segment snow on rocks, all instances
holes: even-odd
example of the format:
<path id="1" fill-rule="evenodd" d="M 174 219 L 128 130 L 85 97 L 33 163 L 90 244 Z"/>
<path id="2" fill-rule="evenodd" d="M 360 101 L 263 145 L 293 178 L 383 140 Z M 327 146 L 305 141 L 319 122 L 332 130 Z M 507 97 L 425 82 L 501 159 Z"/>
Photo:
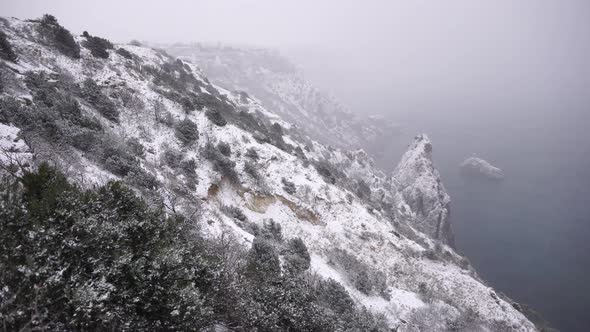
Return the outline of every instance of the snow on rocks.
<path id="1" fill-rule="evenodd" d="M 27 144 L 18 136 L 20 129 L 11 125 L 0 124 L 0 165 L 16 164 L 24 166 L 32 160 L 32 154 Z"/>
<path id="2" fill-rule="evenodd" d="M 465 175 L 478 177 L 482 178 L 486 178 L 492 180 L 503 180 L 505 176 L 503 172 L 500 168 L 494 166 L 487 161 L 483 159 L 476 157 L 470 157 L 461 162 L 460 167 L 461 173 Z"/>
<path id="3" fill-rule="evenodd" d="M 391 176 L 392 186 L 402 193 L 402 197 L 415 215 L 414 225 L 417 229 L 433 238 L 441 241 L 452 246 L 455 241 L 450 222 L 450 197 L 446 192 L 438 172 L 435 168 L 432 158 L 432 145 L 429 139 L 425 134 L 417 135 Z"/>

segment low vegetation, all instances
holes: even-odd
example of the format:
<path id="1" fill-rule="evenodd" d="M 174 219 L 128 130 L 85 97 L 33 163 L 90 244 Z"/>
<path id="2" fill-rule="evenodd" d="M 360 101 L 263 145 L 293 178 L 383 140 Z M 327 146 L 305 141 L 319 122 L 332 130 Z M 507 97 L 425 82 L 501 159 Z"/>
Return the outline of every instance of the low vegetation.
<path id="1" fill-rule="evenodd" d="M 45 43 L 53 47 L 66 56 L 77 59 L 80 58 L 80 47 L 68 30 L 61 26 L 55 17 L 46 13 L 38 22 L 39 24 L 37 30 Z"/>
<path id="2" fill-rule="evenodd" d="M 133 55 L 127 50 L 123 48 L 118 48 L 116 52 L 118 54 L 122 56 L 127 59 L 133 59 Z"/>
<path id="3" fill-rule="evenodd" d="M 340 249 L 335 249 L 330 251 L 328 257 L 330 263 L 346 274 L 351 284 L 361 292 L 367 295 L 378 295 L 386 299 L 390 298 L 387 285 L 387 276 L 382 272 L 372 268 L 344 250 Z"/>
<path id="4" fill-rule="evenodd" d="M 221 153 L 221 151 L 211 143 L 207 143 L 203 149 L 202 153 L 206 159 L 210 161 L 213 165 L 213 169 L 221 175 L 224 179 L 228 180 L 231 184 L 237 185 L 240 183 L 238 174 L 235 169 L 236 163 Z"/>
<path id="5" fill-rule="evenodd" d="M 150 206 L 119 182 L 112 182 L 96 189 L 84 190 L 68 182 L 64 175 L 43 163 L 37 171 L 25 171 L 19 178 L 3 174 L 0 192 L 0 259 L 2 291 L 0 295 L 0 319 L 5 330 L 201 330 L 214 325 L 260 331 L 388 331 L 384 319 L 356 306 L 344 288 L 333 281 L 318 279 L 307 272 L 310 260 L 305 244 L 299 239 L 284 241 L 276 224 L 267 223 L 259 230 L 250 251 L 241 247 L 232 239 L 203 239 L 198 232 L 198 225 L 178 215 L 167 217 L 161 208 Z M 285 264 L 281 266 L 279 257 L 283 257 Z"/>
<path id="6" fill-rule="evenodd" d="M 199 136 L 198 127 L 194 122 L 187 118 L 184 119 L 184 120 L 178 123 L 175 127 L 175 134 L 178 139 L 182 144 L 186 146 L 191 144 L 197 141 Z"/>
<path id="7" fill-rule="evenodd" d="M 102 115 L 107 119 L 118 124 L 119 120 L 119 112 L 116 105 L 108 96 L 104 94 L 101 87 L 91 78 L 88 78 L 84 80 L 81 91 L 81 96 L 89 103 Z"/>
<path id="8" fill-rule="evenodd" d="M 17 56 L 14 51 L 11 44 L 8 39 L 7 35 L 2 31 L 0 31 L 0 58 L 5 60 L 7 61 L 16 62 L 17 60 Z"/>
<path id="9" fill-rule="evenodd" d="M 228 123 L 227 122 L 220 112 L 214 109 L 210 109 L 205 112 L 205 113 L 208 119 L 216 125 L 219 126 L 224 126 Z"/>
<path id="10" fill-rule="evenodd" d="M 92 55 L 99 58 L 107 59 L 109 56 L 108 49 L 114 49 L 114 45 L 106 39 L 100 37 L 92 36 L 85 30 L 82 36 L 86 38 L 86 41 L 82 42 L 82 46 L 90 50 Z"/>

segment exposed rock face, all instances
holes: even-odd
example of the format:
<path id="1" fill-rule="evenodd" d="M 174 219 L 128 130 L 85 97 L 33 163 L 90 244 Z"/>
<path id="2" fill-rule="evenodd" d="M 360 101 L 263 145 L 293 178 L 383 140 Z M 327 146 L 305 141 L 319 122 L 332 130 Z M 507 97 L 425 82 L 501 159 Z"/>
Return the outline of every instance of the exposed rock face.
<path id="1" fill-rule="evenodd" d="M 454 237 L 450 222 L 450 197 L 446 192 L 439 175 L 433 164 L 432 155 L 432 145 L 426 134 L 417 135 L 392 174 L 392 185 L 398 189 L 416 217 L 413 224 L 417 229 L 446 244 L 454 246 Z"/>
<path id="2" fill-rule="evenodd" d="M 473 176 L 481 177 L 493 180 L 503 180 L 504 176 L 503 171 L 499 168 L 495 167 L 485 160 L 475 157 L 469 157 L 460 165 L 460 169 L 462 173 L 466 175 Z"/>

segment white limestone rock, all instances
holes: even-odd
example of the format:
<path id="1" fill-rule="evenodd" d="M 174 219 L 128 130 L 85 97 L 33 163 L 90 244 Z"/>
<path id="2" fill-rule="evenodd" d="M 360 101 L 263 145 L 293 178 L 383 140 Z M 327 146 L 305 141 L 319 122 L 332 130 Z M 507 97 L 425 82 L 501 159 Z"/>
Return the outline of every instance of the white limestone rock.
<path id="1" fill-rule="evenodd" d="M 432 158 L 432 145 L 427 135 L 421 134 L 416 137 L 392 174 L 392 186 L 402 193 L 403 198 L 414 214 L 413 226 L 433 238 L 449 245 L 454 246 L 454 237 L 450 222 L 450 198 L 443 185 L 439 173 L 435 168 Z"/>
<path id="2" fill-rule="evenodd" d="M 481 177 L 493 180 L 503 180 L 505 177 L 503 171 L 499 168 L 492 165 L 485 160 L 477 157 L 470 157 L 461 163 L 460 167 L 461 173 L 470 176 Z"/>

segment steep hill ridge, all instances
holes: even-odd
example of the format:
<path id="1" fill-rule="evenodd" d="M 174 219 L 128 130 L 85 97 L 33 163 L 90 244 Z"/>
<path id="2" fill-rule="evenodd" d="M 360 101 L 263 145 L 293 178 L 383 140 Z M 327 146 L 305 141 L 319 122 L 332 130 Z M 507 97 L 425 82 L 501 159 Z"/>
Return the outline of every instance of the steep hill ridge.
<path id="1" fill-rule="evenodd" d="M 349 111 L 332 97 L 321 91 L 306 80 L 302 69 L 275 50 L 252 47 L 238 47 L 220 44 L 199 44 L 184 44 L 162 45 L 170 54 L 198 64 L 213 82 L 227 89 L 246 91 L 259 99 L 264 107 L 279 115 L 285 120 L 296 125 L 312 138 L 326 144 L 345 149 L 372 148 L 376 140 L 385 140 L 394 136 L 399 128 L 378 116 L 360 116 Z"/>

